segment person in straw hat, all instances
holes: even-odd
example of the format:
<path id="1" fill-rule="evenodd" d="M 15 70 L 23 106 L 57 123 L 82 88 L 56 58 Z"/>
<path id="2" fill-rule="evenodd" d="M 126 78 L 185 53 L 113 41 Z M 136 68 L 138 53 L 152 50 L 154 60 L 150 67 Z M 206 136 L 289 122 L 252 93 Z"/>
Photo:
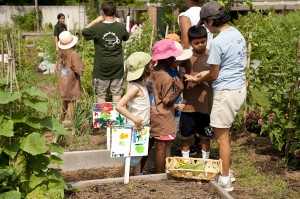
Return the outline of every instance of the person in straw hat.
<path id="1" fill-rule="evenodd" d="M 63 124 L 70 125 L 74 112 L 74 101 L 80 99 L 81 89 L 80 77 L 83 73 L 84 66 L 78 54 L 74 50 L 78 40 L 78 38 L 67 31 L 63 31 L 59 36 L 60 40 L 58 42 L 59 51 L 56 64 L 56 68 L 58 80 L 58 90 L 61 98 L 63 102 L 62 107 L 61 120 Z"/>
<path id="2" fill-rule="evenodd" d="M 146 80 L 150 74 L 151 70 L 150 71 L 151 57 L 149 54 L 142 52 L 136 52 L 131 54 L 126 61 L 126 65 L 128 70 L 127 77 L 127 81 L 129 82 L 126 94 L 122 97 L 116 106 L 116 110 L 127 118 L 127 123 L 131 126 L 135 126 L 139 132 L 146 126 L 150 126 L 150 102 L 148 92 L 146 86 Z M 143 157 L 132 157 L 130 165 L 134 167 L 134 175 L 141 175 L 141 166 L 140 161 Z"/>

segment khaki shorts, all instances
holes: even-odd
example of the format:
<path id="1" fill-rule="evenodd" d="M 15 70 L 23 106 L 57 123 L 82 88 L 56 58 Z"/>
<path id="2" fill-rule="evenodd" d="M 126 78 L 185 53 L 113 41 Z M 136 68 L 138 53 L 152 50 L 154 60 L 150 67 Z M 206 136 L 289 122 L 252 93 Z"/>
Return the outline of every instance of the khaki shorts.
<path id="1" fill-rule="evenodd" d="M 109 87 L 112 94 L 112 96 L 121 96 L 123 91 L 123 78 L 114 79 L 108 80 L 103 80 L 94 78 L 94 89 L 95 95 L 100 98 L 106 98 L 106 95 Z"/>
<path id="2" fill-rule="evenodd" d="M 213 98 L 213 103 L 212 110 L 210 116 L 210 124 L 212 127 L 219 128 L 230 128 L 235 118 L 237 113 L 243 105 L 244 102 L 246 98 L 246 87 L 243 87 L 243 88 L 235 90 L 230 90 L 214 91 Z"/>

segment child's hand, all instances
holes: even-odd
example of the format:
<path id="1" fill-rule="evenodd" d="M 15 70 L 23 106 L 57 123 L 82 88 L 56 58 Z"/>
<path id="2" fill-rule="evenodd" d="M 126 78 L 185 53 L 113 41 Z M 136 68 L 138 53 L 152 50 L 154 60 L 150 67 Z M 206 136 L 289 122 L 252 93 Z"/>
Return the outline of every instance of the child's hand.
<path id="1" fill-rule="evenodd" d="M 175 110 L 182 111 L 184 109 L 185 105 L 186 104 L 174 104 L 174 106 Z"/>
<path id="2" fill-rule="evenodd" d="M 133 121 L 135 124 L 135 126 L 138 132 L 142 130 L 144 127 L 141 119 L 136 117 L 134 121 Z"/>
<path id="3" fill-rule="evenodd" d="M 185 75 L 186 73 L 186 69 L 183 67 L 179 67 L 179 73 L 181 77 Z"/>
<path id="4" fill-rule="evenodd" d="M 182 91 L 184 88 L 183 82 L 177 77 L 174 77 L 173 80 L 174 80 L 174 84 L 177 86 L 178 90 Z"/>
<path id="5" fill-rule="evenodd" d="M 197 80 L 198 78 L 194 76 L 187 74 L 183 76 L 186 78 L 185 81 L 196 82 L 197 82 Z"/>
<path id="6" fill-rule="evenodd" d="M 207 71 L 203 71 L 195 75 L 195 77 L 200 78 L 204 77 L 205 76 L 209 73 L 209 70 L 205 70 Z"/>

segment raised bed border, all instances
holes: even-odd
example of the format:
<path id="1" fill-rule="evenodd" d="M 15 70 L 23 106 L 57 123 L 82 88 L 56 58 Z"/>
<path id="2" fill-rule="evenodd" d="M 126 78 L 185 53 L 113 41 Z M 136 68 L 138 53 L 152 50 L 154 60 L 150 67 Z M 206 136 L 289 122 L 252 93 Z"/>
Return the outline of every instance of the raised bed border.
<path id="1" fill-rule="evenodd" d="M 85 187 L 98 185 L 102 184 L 113 183 L 120 183 L 124 182 L 124 178 L 122 177 L 118 177 L 120 178 L 115 178 L 101 179 L 84 181 L 70 182 L 68 182 L 66 183 L 68 187 L 73 188 L 81 188 Z M 155 174 L 136 176 L 130 176 L 130 182 L 135 181 L 155 181 L 173 178 L 169 175 L 164 173 L 160 174 Z M 214 181 L 209 181 L 209 183 L 214 189 L 218 191 L 222 198 L 227 199 L 234 199 L 229 193 L 222 188 Z"/>

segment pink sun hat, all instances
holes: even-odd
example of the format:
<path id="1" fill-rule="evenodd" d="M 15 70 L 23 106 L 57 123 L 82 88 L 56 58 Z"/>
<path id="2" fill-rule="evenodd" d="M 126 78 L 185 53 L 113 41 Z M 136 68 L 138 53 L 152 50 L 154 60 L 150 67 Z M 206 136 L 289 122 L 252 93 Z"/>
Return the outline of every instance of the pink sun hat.
<path id="1" fill-rule="evenodd" d="M 165 59 L 172 57 L 177 57 L 183 54 L 183 50 L 180 50 L 176 48 L 175 43 L 173 40 L 169 39 L 164 39 L 157 42 L 156 42 L 152 48 L 152 60 L 155 61 Z"/>

